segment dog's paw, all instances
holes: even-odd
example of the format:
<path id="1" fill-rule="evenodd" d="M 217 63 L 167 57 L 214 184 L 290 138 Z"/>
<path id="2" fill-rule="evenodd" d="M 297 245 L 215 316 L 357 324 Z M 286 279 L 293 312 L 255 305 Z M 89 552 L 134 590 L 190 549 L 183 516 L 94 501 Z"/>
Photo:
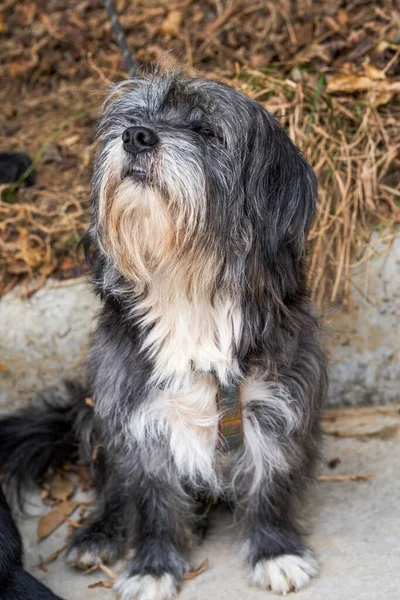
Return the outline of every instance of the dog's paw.
<path id="1" fill-rule="evenodd" d="M 110 564 L 116 561 L 122 555 L 122 548 L 120 542 L 111 538 L 107 538 L 104 534 L 97 532 L 92 532 L 88 529 L 83 528 L 77 531 L 71 540 L 66 559 L 70 566 L 86 569 L 92 566 L 102 563 Z"/>
<path id="2" fill-rule="evenodd" d="M 175 578 L 170 574 L 166 573 L 159 577 L 151 575 L 136 575 L 132 576 L 122 575 L 114 585 L 114 589 L 118 592 L 120 600 L 171 600 L 176 597 L 177 589 Z"/>
<path id="3" fill-rule="evenodd" d="M 293 591 L 297 591 L 303 588 L 309 584 L 311 578 L 318 574 L 318 564 L 311 554 L 307 554 L 302 556 L 288 554 L 269 559 L 263 559 L 256 563 L 250 574 L 250 583 L 262 589 L 269 589 L 274 592 L 285 595 Z"/>

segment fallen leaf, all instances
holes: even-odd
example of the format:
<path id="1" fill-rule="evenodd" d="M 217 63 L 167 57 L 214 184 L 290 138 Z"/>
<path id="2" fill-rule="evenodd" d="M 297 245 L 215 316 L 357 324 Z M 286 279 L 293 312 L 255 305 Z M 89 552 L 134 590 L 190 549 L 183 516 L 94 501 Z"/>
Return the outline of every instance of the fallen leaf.
<path id="1" fill-rule="evenodd" d="M 203 572 L 209 568 L 209 560 L 207 557 L 200 565 L 195 571 L 188 572 L 185 576 L 184 574 L 184 580 L 191 580 L 195 578 Z"/>
<path id="2" fill-rule="evenodd" d="M 51 483 L 50 482 L 49 492 L 50 496 L 54 499 L 64 502 L 74 493 L 75 488 L 72 482 L 68 477 L 56 474 Z"/>
<path id="3" fill-rule="evenodd" d="M 349 17 L 346 11 L 342 8 L 340 8 L 336 16 L 337 20 L 341 26 L 342 26 L 346 25 L 349 21 Z"/>
<path id="4" fill-rule="evenodd" d="M 366 91 L 372 88 L 373 82 L 369 77 L 365 76 L 358 76 L 353 74 L 345 75 L 339 75 L 332 78 L 328 83 L 326 90 L 328 93 L 341 92 L 350 93 L 362 91 Z"/>
<path id="5" fill-rule="evenodd" d="M 366 481 L 370 479 L 373 475 L 373 473 L 362 475 L 322 475 L 317 477 L 317 481 L 328 481 L 337 482 L 358 481 Z"/>
<path id="6" fill-rule="evenodd" d="M 89 585 L 88 584 L 88 589 L 92 589 L 101 587 L 106 588 L 112 589 L 113 587 L 113 583 L 109 581 L 100 581 L 93 584 Z"/>
<path id="7" fill-rule="evenodd" d="M 85 404 L 93 408 L 94 408 L 95 405 L 93 399 L 90 397 L 86 397 L 85 400 Z"/>
<path id="8" fill-rule="evenodd" d="M 54 561 L 67 547 L 66 543 L 65 545 L 58 549 L 46 558 L 42 558 L 41 557 L 40 562 L 37 566 L 43 570 L 45 570 L 45 565 L 46 565 Z"/>
<path id="9" fill-rule="evenodd" d="M 396 82 L 390 83 L 386 81 L 379 81 L 378 84 L 380 84 L 376 89 L 371 91 L 370 95 L 369 100 L 374 107 L 378 107 L 386 104 L 391 101 L 394 95 L 395 94 L 400 92 L 400 82 Z"/>
<path id="10" fill-rule="evenodd" d="M 3 372 L 8 372 L 9 370 L 4 364 L 0 362 L 0 371 Z"/>
<path id="11" fill-rule="evenodd" d="M 161 26 L 161 31 L 162 33 L 171 35 L 175 37 L 179 35 L 182 22 L 183 18 L 183 14 L 182 11 L 176 10 L 171 10 L 168 15 L 163 22 Z"/>
<path id="12" fill-rule="evenodd" d="M 376 79 L 381 76 L 379 70 L 371 66 L 370 69 L 373 69 L 373 78 L 368 76 L 359 76 L 352 74 L 340 75 L 332 78 L 329 82 L 326 89 L 327 93 L 339 92 L 346 93 L 365 92 L 369 92 L 368 96 L 368 100 L 373 106 L 377 107 L 388 103 L 396 93 L 400 92 L 400 81 L 390 81 L 386 79 Z"/>
<path id="13" fill-rule="evenodd" d="M 73 520 L 68 517 L 65 519 L 68 524 L 71 527 L 75 529 L 79 528 L 83 525 L 81 523 L 75 520 Z"/>
<path id="14" fill-rule="evenodd" d="M 38 524 L 37 542 L 38 542 L 47 537 L 60 526 L 71 513 L 75 510 L 79 503 L 72 501 L 66 501 L 57 506 L 57 508 L 40 518 Z"/>
<path id="15" fill-rule="evenodd" d="M 59 269 L 63 271 L 69 270 L 73 268 L 74 266 L 74 264 L 70 257 L 65 257 L 61 262 L 59 265 Z"/>
<path id="16" fill-rule="evenodd" d="M 340 30 L 340 25 L 335 19 L 328 15 L 324 17 L 324 21 L 328 28 L 335 32 Z"/>
<path id="17" fill-rule="evenodd" d="M 368 63 L 367 63 L 365 64 L 364 65 L 364 69 L 367 76 L 372 80 L 382 80 L 386 79 L 385 73 L 379 69 L 372 65 Z"/>
<path id="18" fill-rule="evenodd" d="M 60 142 L 61 145 L 68 148 L 69 147 L 76 144 L 80 139 L 80 135 L 76 134 L 73 135 L 68 137 Z"/>

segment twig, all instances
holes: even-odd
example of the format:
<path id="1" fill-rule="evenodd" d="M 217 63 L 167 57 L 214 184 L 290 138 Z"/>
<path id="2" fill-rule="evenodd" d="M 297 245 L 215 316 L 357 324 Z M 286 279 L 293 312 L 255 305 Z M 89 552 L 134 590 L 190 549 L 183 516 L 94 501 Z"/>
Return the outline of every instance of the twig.
<path id="1" fill-rule="evenodd" d="M 373 473 L 362 475 L 322 475 L 317 477 L 317 481 L 333 482 L 362 481 L 366 481 L 370 479 L 373 475 Z"/>

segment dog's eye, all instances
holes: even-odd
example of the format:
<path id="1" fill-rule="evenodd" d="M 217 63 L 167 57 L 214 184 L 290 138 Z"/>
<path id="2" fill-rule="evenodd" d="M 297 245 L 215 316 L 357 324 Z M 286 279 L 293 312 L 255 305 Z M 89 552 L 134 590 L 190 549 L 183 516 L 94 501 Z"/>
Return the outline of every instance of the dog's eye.
<path id="1" fill-rule="evenodd" d="M 215 139 L 221 142 L 223 141 L 220 135 L 212 128 L 206 123 L 202 122 L 195 122 L 190 125 L 192 130 L 200 135 L 205 138 L 211 139 Z"/>

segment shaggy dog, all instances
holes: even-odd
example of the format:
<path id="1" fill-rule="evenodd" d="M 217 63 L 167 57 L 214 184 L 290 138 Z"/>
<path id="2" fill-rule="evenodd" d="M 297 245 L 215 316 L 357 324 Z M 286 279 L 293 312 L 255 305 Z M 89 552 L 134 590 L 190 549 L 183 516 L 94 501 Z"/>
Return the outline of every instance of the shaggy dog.
<path id="1" fill-rule="evenodd" d="M 242 531 L 251 584 L 282 594 L 303 588 L 317 572 L 317 564 L 302 537 L 297 521 L 299 501 L 318 457 L 319 417 L 326 386 L 325 360 L 317 340 L 317 323 L 306 291 L 305 244 L 316 207 L 316 184 L 312 169 L 277 121 L 258 103 L 222 83 L 172 74 L 138 77 L 115 87 L 106 104 L 100 124 L 101 143 L 94 169 L 91 224 L 84 243 L 91 259 L 93 287 L 102 300 L 102 309 L 88 355 L 93 411 L 77 398 L 70 408 L 48 407 L 36 415 L 5 418 L 0 429 L 0 452 L 12 471 L 26 478 L 31 454 L 36 453 L 36 476 L 57 457 L 57 443 L 45 451 L 46 435 L 58 439 L 61 455 L 77 440 L 101 444 L 97 470 L 98 503 L 90 523 L 73 534 L 67 562 L 85 568 L 100 562 L 112 562 L 133 547 L 136 551 L 115 586 L 122 599 L 167 600 L 173 598 L 188 568 L 188 551 L 192 540 L 204 531 L 209 498 L 226 500 L 233 506 Z M 223 439 L 223 405 L 217 397 L 237 396 L 243 428 L 242 442 L 231 448 Z"/>

